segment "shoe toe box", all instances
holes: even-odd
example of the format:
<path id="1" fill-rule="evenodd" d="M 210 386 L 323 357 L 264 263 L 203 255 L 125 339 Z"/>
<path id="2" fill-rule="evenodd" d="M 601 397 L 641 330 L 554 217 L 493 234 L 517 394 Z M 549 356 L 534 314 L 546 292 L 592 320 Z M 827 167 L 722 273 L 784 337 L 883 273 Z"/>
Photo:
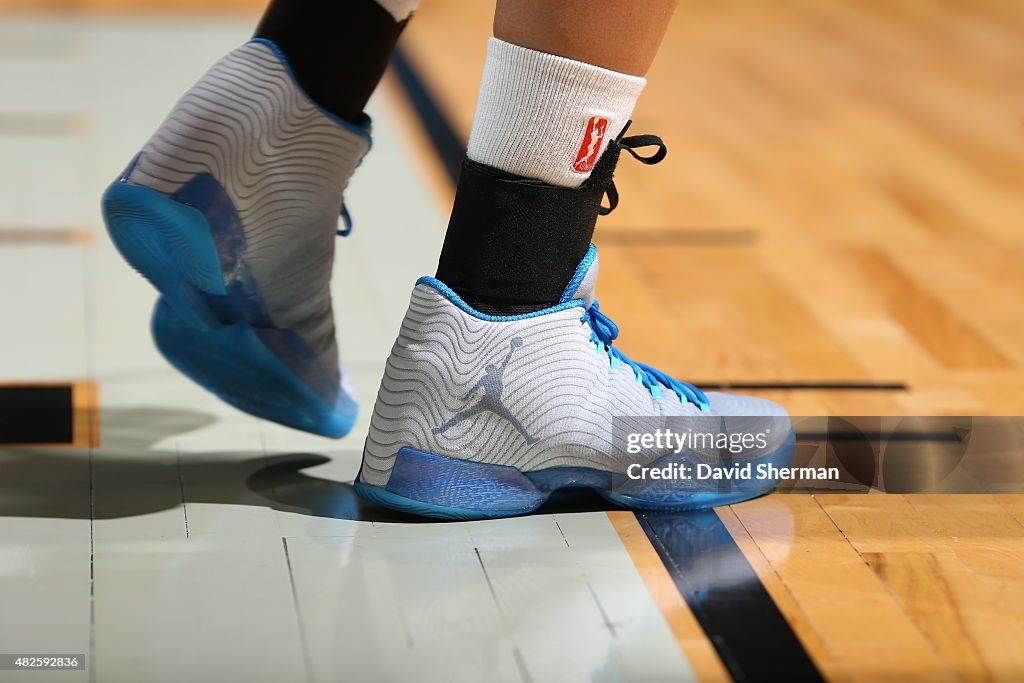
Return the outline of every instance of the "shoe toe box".
<path id="1" fill-rule="evenodd" d="M 766 399 L 738 394 L 714 392 L 710 392 L 706 394 L 710 403 L 712 414 L 720 416 L 785 418 L 789 415 L 784 408 L 776 403 Z"/>
<path id="2" fill-rule="evenodd" d="M 774 450 L 784 444 L 792 433 L 792 425 L 787 412 L 782 406 L 770 400 L 738 394 L 711 392 L 706 394 L 711 406 L 711 414 L 725 419 L 725 429 L 730 432 L 748 432 L 754 434 L 763 434 L 767 442 L 764 448 L 753 449 L 752 453 L 760 453 Z"/>

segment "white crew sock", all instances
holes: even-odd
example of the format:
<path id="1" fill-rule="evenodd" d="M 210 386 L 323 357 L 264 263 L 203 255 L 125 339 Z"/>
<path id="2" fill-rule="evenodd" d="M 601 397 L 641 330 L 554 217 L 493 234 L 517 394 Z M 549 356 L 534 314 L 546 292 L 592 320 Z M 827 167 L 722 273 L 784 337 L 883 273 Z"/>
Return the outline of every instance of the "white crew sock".
<path id="1" fill-rule="evenodd" d="M 565 187 L 578 187 L 588 178 L 593 167 L 611 139 L 618 135 L 629 119 L 647 79 L 514 45 L 491 37 L 468 147 L 468 156 L 471 160 L 514 174 Z"/>
<path id="2" fill-rule="evenodd" d="M 416 10 L 419 4 L 419 0 L 376 0 L 376 2 L 393 16 L 396 22 L 401 22 L 408 18 L 412 12 Z"/>

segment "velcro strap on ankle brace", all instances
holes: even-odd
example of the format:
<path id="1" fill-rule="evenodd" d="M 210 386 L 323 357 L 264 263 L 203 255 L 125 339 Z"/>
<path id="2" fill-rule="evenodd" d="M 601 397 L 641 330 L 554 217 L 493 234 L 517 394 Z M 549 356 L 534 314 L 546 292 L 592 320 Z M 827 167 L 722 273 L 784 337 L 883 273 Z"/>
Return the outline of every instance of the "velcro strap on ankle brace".
<path id="1" fill-rule="evenodd" d="M 459 188 L 449 225 L 469 225 L 493 231 L 514 231 L 524 228 L 543 232 L 556 231 L 560 234 L 586 232 L 591 230 L 599 214 L 605 193 L 610 185 L 621 148 L 615 141 L 610 141 L 607 149 L 586 182 L 578 188 L 560 187 L 510 174 L 468 159 L 464 160 L 459 181 Z"/>
<path id="2" fill-rule="evenodd" d="M 597 218 L 602 212 L 602 201 L 612 182 L 612 177 L 621 147 L 612 140 L 588 180 L 579 188 L 559 187 L 509 174 L 465 159 L 438 271 L 439 277 L 455 290 L 465 289 L 474 292 L 479 301 L 502 306 L 524 306 L 523 310 L 532 310 L 558 301 L 566 283 L 589 248 Z"/>

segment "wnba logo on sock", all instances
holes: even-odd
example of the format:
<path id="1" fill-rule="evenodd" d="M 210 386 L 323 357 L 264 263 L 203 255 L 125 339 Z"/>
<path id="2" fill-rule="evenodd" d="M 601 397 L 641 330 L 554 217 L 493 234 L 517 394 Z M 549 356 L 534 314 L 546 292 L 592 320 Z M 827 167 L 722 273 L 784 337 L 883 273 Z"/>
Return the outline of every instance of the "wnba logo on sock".
<path id="1" fill-rule="evenodd" d="M 599 152 L 607 131 L 608 119 L 594 116 L 589 119 L 586 131 L 580 148 L 573 166 L 574 171 L 580 173 L 589 173 L 593 168 L 598 158 Z"/>

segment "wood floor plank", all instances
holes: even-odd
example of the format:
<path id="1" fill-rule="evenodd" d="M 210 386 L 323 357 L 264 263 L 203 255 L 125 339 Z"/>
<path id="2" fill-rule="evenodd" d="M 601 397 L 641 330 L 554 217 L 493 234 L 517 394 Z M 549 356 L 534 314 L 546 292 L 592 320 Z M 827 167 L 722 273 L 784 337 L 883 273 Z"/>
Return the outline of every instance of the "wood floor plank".
<path id="1" fill-rule="evenodd" d="M 970 570 L 978 574 L 1010 580 L 1018 580 L 1024 561 L 1024 528 L 992 495 L 918 495 L 909 498 L 911 504 Z"/>
<path id="2" fill-rule="evenodd" d="M 1018 494 L 1000 494 L 993 497 L 1024 527 L 1024 495 Z"/>
<path id="3" fill-rule="evenodd" d="M 776 605 L 796 634 L 805 649 L 826 680 L 835 683 L 852 680 L 827 643 L 815 629 L 814 625 L 794 598 L 730 506 L 717 509 L 718 515 Z"/>
<path id="4" fill-rule="evenodd" d="M 617 541 L 621 538 L 605 512 L 554 514 L 555 522 L 571 551 L 570 555 L 608 630 L 613 635 L 606 656 L 609 663 L 606 668 L 610 676 L 619 676 L 623 680 L 655 680 L 659 679 L 704 680 L 687 657 L 680 650 L 660 611 L 640 577 L 629 555 Z"/>
<path id="5" fill-rule="evenodd" d="M 946 366 L 952 368 L 998 368 L 1012 366 L 1008 358 L 946 306 L 899 271 L 889 258 L 879 251 L 864 249 L 855 254 L 854 258 L 875 290 L 879 293 L 891 314 L 935 357 Z"/>
<path id="6" fill-rule="evenodd" d="M 904 378 L 935 372 L 940 366 L 920 343 L 872 297 L 870 284 L 845 256 L 847 248 L 837 244 L 809 244 L 796 246 L 779 244 L 765 247 L 762 253 L 765 267 L 815 315 L 820 324 L 829 328 L 835 337 L 866 369 L 871 376 L 879 378 Z"/>
<path id="7" fill-rule="evenodd" d="M 1024 529 L 992 496 L 954 495 L 823 496 L 821 505 L 937 650 L 965 680 L 1005 680 L 1024 667 L 1024 655 L 1018 646 L 1024 634 L 1016 615 L 1020 613 L 1024 590 L 1006 574 L 1011 563 L 1020 566 L 1019 554 L 1024 548 Z"/>
<path id="8" fill-rule="evenodd" d="M 714 683 L 731 680 L 728 672 L 714 648 L 681 595 L 672 578 L 632 512 L 616 511 L 608 513 L 609 519 L 616 530 L 649 592 L 694 672 L 701 683 Z"/>
<path id="9" fill-rule="evenodd" d="M 1020 653 L 1019 644 L 1024 633 L 1014 615 L 978 609 L 977 602 L 984 592 L 975 589 L 976 578 L 944 554 L 910 551 L 896 552 L 864 553 L 865 559 L 878 576 L 900 601 L 931 642 L 964 680 L 1008 680 L 1024 666 L 1024 656 Z M 1013 606 L 1003 603 L 1007 609 Z"/>
<path id="10" fill-rule="evenodd" d="M 813 497 L 801 495 L 781 495 L 733 506 L 732 510 L 773 570 L 839 664 L 853 680 L 877 680 L 880 675 L 875 663 L 864 658 L 864 653 L 877 648 L 884 651 L 898 642 L 904 657 L 900 671 L 910 675 L 910 680 L 956 680 L 950 665 L 936 653 L 931 644 Z"/>
<path id="11" fill-rule="evenodd" d="M 1019 342 L 1024 336 L 1024 316 L 1019 315 L 1019 306 L 1015 305 L 1024 295 L 1024 284 L 1020 264 L 1024 262 L 1024 249 L 1010 247 L 1002 249 L 1003 258 L 994 258 L 991 254 L 972 257 L 976 252 L 992 252 L 994 248 L 986 242 L 962 244 L 939 241 L 917 250 L 914 259 L 908 259 L 903 266 L 909 276 L 926 285 L 933 296 L 980 335 L 1016 367 L 1024 365 L 1024 350 Z"/>
<path id="12" fill-rule="evenodd" d="M 0 614 L 0 639 L 5 653 L 43 653 L 76 655 L 90 657 L 90 569 L 88 561 L 88 521 L 84 520 L 83 534 L 79 537 L 85 544 L 64 541 L 58 543 L 7 539 L 8 524 L 0 523 L 0 532 L 4 539 L 0 544 L 0 561 L 4 569 L 0 577 L 0 599 L 6 607 Z M 0 676 L 5 682 L 18 683 L 37 681 L 66 681 L 84 683 L 90 680 L 88 668 L 80 670 L 51 671 L 29 670 L 0 672 Z"/>
<path id="13" fill-rule="evenodd" d="M 306 680 L 306 675 L 286 563 L 279 539 L 237 544 L 192 540 L 100 544 L 96 554 L 96 680 L 123 680 L 215 682 L 242 678 L 253 681 Z"/>
<path id="14" fill-rule="evenodd" d="M 359 679 L 403 680 L 414 671 L 425 680 L 467 681 L 488 678 L 498 681 L 521 681 L 513 649 L 471 542 L 462 523 L 425 527 L 421 524 L 413 535 L 399 529 L 381 528 L 352 537 L 291 538 L 287 539 L 299 608 L 315 680 Z"/>

